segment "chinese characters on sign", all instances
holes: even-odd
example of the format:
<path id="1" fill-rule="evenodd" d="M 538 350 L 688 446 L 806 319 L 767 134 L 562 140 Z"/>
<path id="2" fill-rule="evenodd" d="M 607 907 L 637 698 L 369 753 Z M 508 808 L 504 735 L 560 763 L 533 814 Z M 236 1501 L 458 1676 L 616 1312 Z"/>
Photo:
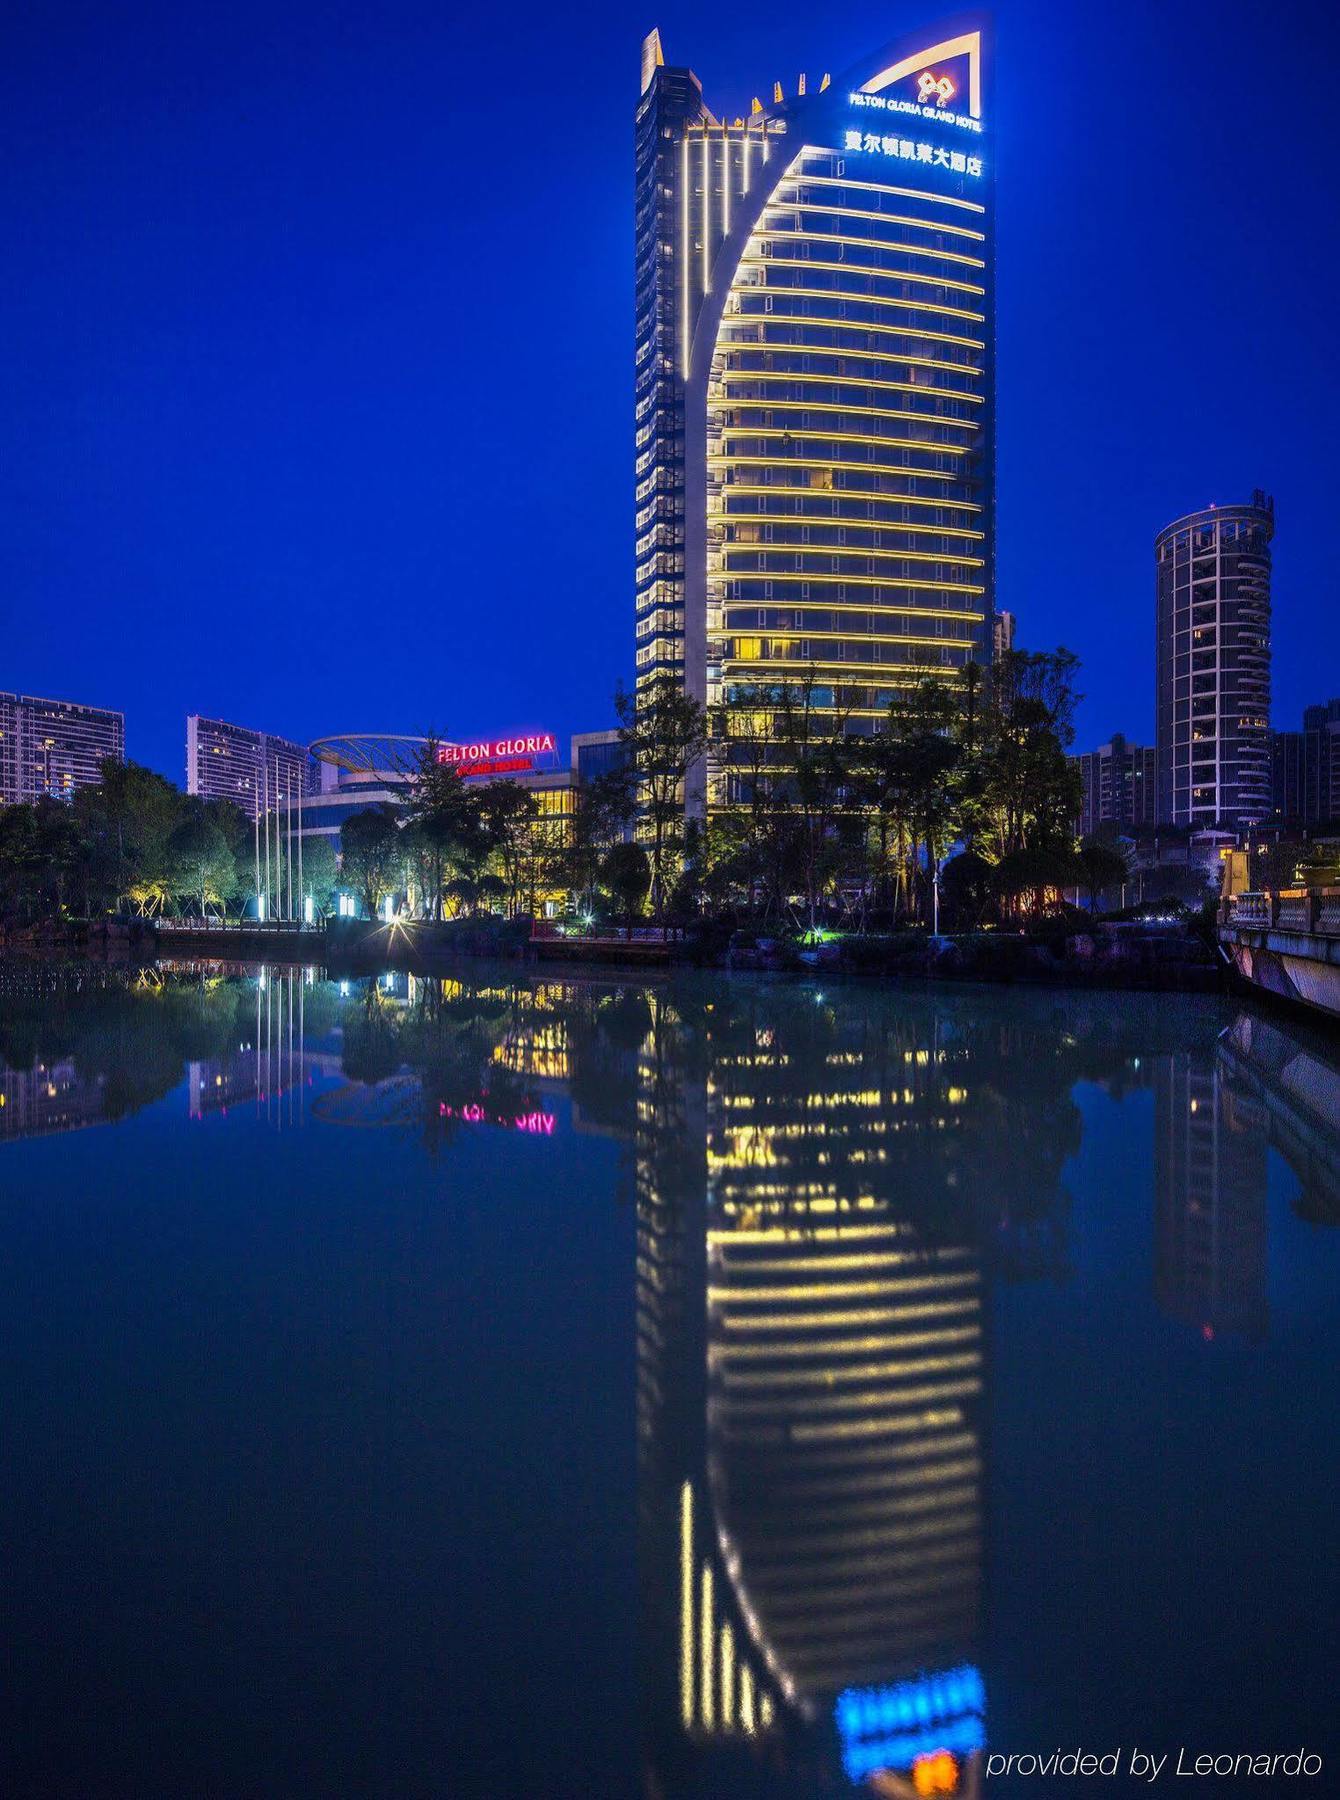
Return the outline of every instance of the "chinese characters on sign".
<path id="1" fill-rule="evenodd" d="M 846 150 L 878 153 L 979 178 L 983 172 L 983 158 L 924 143 L 852 129 L 845 132 L 844 146 Z"/>

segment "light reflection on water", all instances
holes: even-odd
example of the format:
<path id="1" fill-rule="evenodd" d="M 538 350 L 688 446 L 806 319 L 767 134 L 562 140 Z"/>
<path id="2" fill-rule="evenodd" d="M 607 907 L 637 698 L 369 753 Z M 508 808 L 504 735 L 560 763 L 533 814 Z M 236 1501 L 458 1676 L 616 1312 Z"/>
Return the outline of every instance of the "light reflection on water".
<path id="1" fill-rule="evenodd" d="M 485 1162 L 522 1206 L 545 1169 L 632 1224 L 623 1275 L 636 1491 L 612 1496 L 639 1571 L 624 1593 L 567 1593 L 572 1633 L 597 1637 L 629 1617 L 639 1710 L 635 1744 L 613 1696 L 589 1695 L 590 1720 L 570 1719 L 582 1786 L 556 1779 L 551 1754 L 518 1733 L 480 1744 L 478 1720 L 445 1739 L 423 1726 L 424 1755 L 378 1787 L 368 1776 L 314 1791 L 481 1794 L 544 1771 L 550 1793 L 681 1795 L 842 1792 L 867 1781 L 884 1794 L 976 1791 L 983 1745 L 1036 1748 L 1018 1736 L 1178 1728 L 1174 1678 L 1130 1659 L 1115 1686 L 1158 1689 L 1139 1722 L 1114 1714 L 1083 1668 L 1059 1679 L 999 1560 L 999 1518 L 1029 1512 L 1036 1475 L 1016 1441 L 1021 1399 L 1035 1390 L 1080 1442 L 1094 1422 L 1054 1361 L 1137 1262 L 1150 1273 L 1121 1316 L 1137 1359 L 1153 1346 L 1166 1391 L 1133 1393 L 1117 1425 L 1167 1433 L 1170 1408 L 1230 1416 L 1232 1388 L 1195 1374 L 1187 1355 L 1225 1343 L 1233 1381 L 1268 1380 L 1277 1412 L 1301 1401 L 1314 1256 L 1333 1278 L 1340 1199 L 1340 1082 L 1331 1045 L 1310 1029 L 1211 1000 L 959 989 L 946 993 L 744 979 L 561 981 L 511 970 L 331 981 L 310 970 L 182 965 L 129 976 L 93 966 L 0 965 L 0 1185 L 20 1142 L 103 1127 L 106 1156 L 128 1164 L 153 1152 L 124 1128 L 139 1113 L 185 1139 L 184 1162 L 226 1182 L 257 1133 L 302 1138 L 282 1162 L 293 1206 L 319 1231 L 323 1196 L 360 1158 L 396 1168 L 397 1190 L 470 1205 L 462 1171 Z M 527 1236 L 515 1213 L 478 1252 L 489 1279 L 464 1301 L 460 1329 L 486 1341 L 516 1281 L 579 1288 L 591 1268 Z M 490 1626 L 458 1617 L 446 1582 L 435 1627 L 467 1661 Z M 449 1380 L 414 1400 L 426 1432 L 450 1432 L 461 1398 Z M 1159 1505 L 1205 1504 L 1175 1450 L 1164 1461 Z M 548 1604 L 524 1569 L 492 1572 L 523 1610 Z M 1242 1706 L 1224 1669 L 1205 1719 L 1234 1727 Z M 37 1708 L 18 1739 L 30 1779 L 47 1754 Z M 1291 1700 L 1311 1692 L 1311 1670 L 1265 1712 L 1302 1730 Z M 1092 1569 L 1078 1573 L 1065 1629 L 1082 1634 Z M 1125 1548 L 1155 1580 L 1169 1544 Z M 1134 1157 L 1137 1174 L 1113 1202 L 1104 1178 Z M 1303 1573 L 1281 1552 L 1275 1582 L 1287 1595 Z M 585 1475 L 618 1486 L 593 1450 Z M 467 1488 L 480 1472 L 458 1464 L 445 1479 Z M 616 1408 L 618 1384 L 591 1406 Z"/>

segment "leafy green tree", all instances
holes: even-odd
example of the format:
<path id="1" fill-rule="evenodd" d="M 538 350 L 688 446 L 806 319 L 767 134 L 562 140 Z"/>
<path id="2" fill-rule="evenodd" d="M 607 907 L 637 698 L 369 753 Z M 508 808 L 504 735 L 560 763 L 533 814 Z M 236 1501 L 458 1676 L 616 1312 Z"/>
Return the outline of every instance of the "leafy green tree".
<path id="1" fill-rule="evenodd" d="M 331 840 L 323 835 L 304 839 L 302 859 L 302 872 L 305 897 L 310 895 L 317 918 L 327 916 L 333 909 L 339 881 L 339 870 L 337 856 Z"/>
<path id="2" fill-rule="evenodd" d="M 383 897 L 390 891 L 392 882 L 400 866 L 399 828 L 395 809 L 383 804 L 355 814 L 345 821 L 341 829 L 341 871 L 345 882 L 357 890 L 368 918 L 376 918 Z"/>
<path id="3" fill-rule="evenodd" d="M 620 688 L 614 698 L 620 741 L 636 781 L 641 834 L 647 838 L 651 870 L 650 889 L 653 912 L 659 917 L 671 888 L 671 863 L 682 850 L 685 807 L 695 796 L 689 792 L 707 747 L 708 725 L 705 710 L 671 675 L 653 677 L 631 695 Z"/>
<path id="4" fill-rule="evenodd" d="M 72 802 L 76 823 L 88 847 L 90 886 L 102 904 L 110 904 L 119 910 L 130 900 L 142 911 L 157 910 L 170 891 L 170 837 L 180 819 L 182 796 L 170 782 L 143 766 L 106 759 L 100 767 L 100 783 L 78 790 Z"/>
<path id="5" fill-rule="evenodd" d="M 533 860 L 529 855 L 539 815 L 539 808 L 535 796 L 517 781 L 497 780 L 482 784 L 473 798 L 487 851 L 496 860 L 506 891 L 509 915 L 517 915 L 523 881 L 533 868 Z"/>
<path id="6" fill-rule="evenodd" d="M 188 799 L 183 807 L 183 815 L 168 839 L 167 855 L 173 892 L 188 896 L 203 918 L 212 905 L 226 911 L 227 900 L 236 894 L 239 884 L 236 858 L 224 830 L 215 815 L 201 802 Z"/>

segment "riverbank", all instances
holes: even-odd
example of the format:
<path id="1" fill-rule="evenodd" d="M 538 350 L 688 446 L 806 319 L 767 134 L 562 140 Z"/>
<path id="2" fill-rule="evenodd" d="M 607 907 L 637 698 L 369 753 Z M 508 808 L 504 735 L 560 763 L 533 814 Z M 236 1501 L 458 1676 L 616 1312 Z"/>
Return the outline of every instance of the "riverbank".
<path id="1" fill-rule="evenodd" d="M 687 966 L 733 971 L 1185 992 L 1225 992 L 1232 973 L 1204 936 L 1182 922 L 1102 921 L 1081 932 L 1061 920 L 1025 932 L 987 931 L 935 936 L 915 930 L 886 934 L 822 933 L 816 941 L 705 927 L 679 933 L 600 936 L 533 936 L 530 920 L 483 919 L 430 922 L 328 921 L 320 927 L 195 924 L 191 921 L 64 921 L 0 937 L 0 949 L 73 952 L 108 958 L 200 957 L 233 963 L 252 960 L 316 964 L 347 975 L 390 969 L 423 971 L 462 960 L 542 961 L 557 975 L 635 967 L 647 973 Z"/>

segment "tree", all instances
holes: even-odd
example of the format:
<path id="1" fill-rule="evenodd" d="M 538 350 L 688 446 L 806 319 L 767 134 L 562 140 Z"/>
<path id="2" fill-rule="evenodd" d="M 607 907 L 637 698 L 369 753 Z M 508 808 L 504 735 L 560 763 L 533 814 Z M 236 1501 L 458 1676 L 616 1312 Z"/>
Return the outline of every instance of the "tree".
<path id="1" fill-rule="evenodd" d="M 309 836 L 303 841 L 302 872 L 306 898 L 311 897 L 316 918 L 321 918 L 332 911 L 339 880 L 338 862 L 334 846 L 328 836 Z"/>
<path id="2" fill-rule="evenodd" d="M 438 759 L 438 740 L 431 738 L 419 750 L 411 780 L 411 799 L 404 818 L 415 834 L 410 846 L 420 852 L 427 883 L 429 917 L 441 919 L 442 897 L 448 870 L 455 870 L 475 880 L 490 849 L 477 802 L 457 768 Z"/>
<path id="3" fill-rule="evenodd" d="M 524 873 L 528 873 L 531 861 L 528 855 L 539 815 L 536 797 L 517 781 L 497 780 L 481 785 L 474 797 L 484 842 L 489 854 L 497 860 L 505 888 L 510 916 L 517 916 Z"/>
<path id="4" fill-rule="evenodd" d="M 953 693 L 941 683 L 927 678 L 907 697 L 896 701 L 890 709 L 890 731 L 897 749 L 903 789 L 899 797 L 911 841 L 909 885 L 915 885 L 916 872 L 921 866 L 920 850 L 924 847 L 926 883 L 936 882 L 938 865 L 958 826 L 957 773 L 965 755 L 961 741 L 953 733 L 960 714 Z"/>
<path id="5" fill-rule="evenodd" d="M 1028 909 L 1040 916 L 1045 909 L 1049 890 L 1059 892 L 1069 885 L 1074 871 L 1074 858 L 1068 847 L 1055 845 L 1032 845 L 1009 852 L 995 867 L 993 884 L 998 894 L 1008 902 L 1026 902 Z"/>
<path id="6" fill-rule="evenodd" d="M 1074 686 L 1079 660 L 1063 647 L 1053 652 L 1006 651 L 992 666 L 985 681 L 981 709 L 974 728 L 972 779 L 966 784 L 972 802 L 967 841 L 980 834 L 1000 859 L 1022 849 L 1067 845 L 1073 841 L 1073 821 L 1079 812 L 1079 780 L 1065 753 L 1074 738 L 1073 715 L 1079 697 Z"/>
<path id="7" fill-rule="evenodd" d="M 707 746 L 708 730 L 704 707 L 667 674 L 653 677 L 631 695 L 619 688 L 614 697 L 620 741 L 635 779 L 642 830 L 649 840 L 650 886 L 653 912 L 659 917 L 669 893 L 669 862 L 682 848 L 685 805 L 695 797 L 688 791 Z"/>
<path id="8" fill-rule="evenodd" d="M 1129 866 L 1126 856 L 1114 846 L 1090 838 L 1083 841 L 1076 852 L 1074 860 L 1077 885 L 1084 888 L 1088 895 L 1090 913 L 1097 913 L 1101 895 L 1105 889 L 1116 887 L 1128 880 Z"/>
<path id="9" fill-rule="evenodd" d="M 768 880 L 770 865 L 775 875 L 776 793 L 779 765 L 776 723 L 779 689 L 763 683 L 730 685 L 711 717 L 713 747 L 721 772 L 721 788 L 710 818 L 705 860 L 708 890 L 722 882 L 740 887 L 746 908 L 752 913 L 761 898 L 765 914 L 782 901 L 776 882 Z"/>
<path id="10" fill-rule="evenodd" d="M 612 895 L 625 920 L 626 933 L 630 938 L 633 921 L 640 912 L 652 882 L 652 862 L 644 846 L 631 842 L 615 844 L 607 853 L 602 864 L 601 879 Z"/>
<path id="11" fill-rule="evenodd" d="M 941 905 L 954 928 L 973 928 L 981 924 L 994 891 L 994 868 L 977 851 L 966 849 L 951 857 L 944 865 L 941 875 Z"/>
<path id="12" fill-rule="evenodd" d="M 635 797 L 629 769 L 621 767 L 608 771 L 575 789 L 573 814 L 567 828 L 552 847 L 548 873 L 557 886 L 566 887 L 581 910 L 590 911 L 594 908 L 603 860 L 612 847 L 623 839 L 635 815 Z"/>
<path id="13" fill-rule="evenodd" d="M 368 918 L 375 918 L 399 865 L 399 830 L 396 813 L 390 806 L 383 804 L 352 815 L 341 827 L 341 854 L 342 874 L 346 882 L 358 891 Z"/>
<path id="14" fill-rule="evenodd" d="M 169 839 L 180 818 L 181 795 L 165 778 L 133 762 L 122 763 L 109 758 L 100 765 L 100 783 L 78 790 L 72 803 L 78 828 L 88 844 L 90 888 L 119 909 L 122 901 L 131 898 L 141 911 L 155 911 L 169 895 Z"/>
<path id="15" fill-rule="evenodd" d="M 819 685 L 813 665 L 801 681 L 782 685 L 777 698 L 776 731 L 784 773 L 778 783 L 778 798 L 794 813 L 809 929 L 817 927 L 819 905 L 841 860 L 838 814 L 855 787 L 852 744 L 845 734 L 853 699 L 847 691 Z"/>
<path id="16" fill-rule="evenodd" d="M 168 840 L 168 861 L 173 892 L 189 895 L 193 904 L 197 903 L 201 917 L 206 915 L 211 904 L 226 910 L 227 900 L 237 891 L 238 877 L 236 858 L 222 827 L 202 802 L 187 800 L 183 816 Z"/>

